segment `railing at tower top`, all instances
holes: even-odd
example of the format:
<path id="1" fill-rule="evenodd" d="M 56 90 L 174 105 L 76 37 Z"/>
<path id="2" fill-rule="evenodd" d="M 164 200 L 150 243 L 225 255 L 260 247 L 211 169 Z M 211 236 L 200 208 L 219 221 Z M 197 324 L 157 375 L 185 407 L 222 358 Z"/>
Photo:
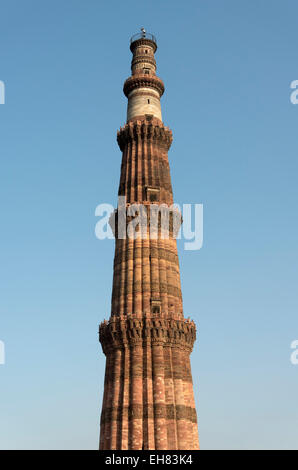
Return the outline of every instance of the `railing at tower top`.
<path id="1" fill-rule="evenodd" d="M 141 39 L 148 39 L 152 41 L 156 44 L 157 44 L 157 42 L 155 36 L 153 34 L 145 32 L 140 32 L 142 33 L 138 33 L 132 36 L 130 40 L 130 44 L 131 44 L 135 41 Z"/>

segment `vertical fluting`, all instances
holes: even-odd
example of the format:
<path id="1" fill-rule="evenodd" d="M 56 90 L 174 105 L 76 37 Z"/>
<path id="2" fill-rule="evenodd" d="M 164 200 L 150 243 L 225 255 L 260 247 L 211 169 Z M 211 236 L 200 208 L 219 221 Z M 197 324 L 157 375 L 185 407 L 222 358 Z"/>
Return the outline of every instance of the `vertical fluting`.
<path id="1" fill-rule="evenodd" d="M 149 131 L 147 124 L 144 125 L 144 126 L 146 138 L 146 142 L 148 167 L 148 184 L 149 186 L 153 186 L 153 175 L 151 153 L 151 143 Z"/>
<path id="2" fill-rule="evenodd" d="M 187 449 L 188 447 L 186 442 L 186 438 L 185 434 L 186 432 L 184 419 L 182 419 L 181 412 L 184 408 L 185 403 L 184 398 L 183 379 L 182 374 L 182 369 L 184 366 L 181 355 L 181 350 L 177 348 L 172 348 L 172 358 L 174 366 L 173 370 L 174 386 L 175 399 L 176 411 L 177 415 L 180 411 L 180 416 L 176 416 L 176 424 L 178 444 L 178 449 Z"/>
<path id="3" fill-rule="evenodd" d="M 107 400 L 106 400 L 104 418 L 104 436 L 103 449 L 107 450 L 111 448 L 111 411 L 113 404 L 113 399 L 112 392 L 113 388 L 114 370 L 114 354 L 112 350 L 107 356 L 107 361 L 109 369 L 108 370 Z"/>
<path id="4" fill-rule="evenodd" d="M 165 370 L 164 374 L 165 386 L 165 396 L 166 406 L 168 411 L 167 416 L 167 443 L 168 449 L 177 449 L 177 441 L 176 418 L 175 395 L 174 390 L 174 386 L 172 366 L 172 349 L 169 347 L 164 347 L 164 364 Z"/>
<path id="5" fill-rule="evenodd" d="M 135 185 L 135 174 L 136 154 L 136 145 L 135 140 L 133 140 L 132 147 L 131 159 L 130 176 L 130 182 L 129 201 L 130 203 L 134 203 L 135 201 L 135 194 L 136 190 Z"/>
<path id="6" fill-rule="evenodd" d="M 152 365 L 151 341 L 150 337 L 145 337 L 144 343 L 143 360 L 143 378 L 144 376 L 143 385 L 143 444 L 144 450 L 155 449 L 154 432 L 154 421 L 153 402 L 154 404 L 153 395 Z"/>
<path id="7" fill-rule="evenodd" d="M 112 388 L 111 393 L 112 397 L 111 418 L 110 441 L 110 449 L 117 449 L 117 439 L 119 423 L 118 418 L 118 409 L 120 397 L 121 389 L 121 365 L 122 351 L 119 349 L 115 350 L 113 361 L 114 361 L 113 366 L 114 370 Z"/>
<path id="8" fill-rule="evenodd" d="M 189 423 L 190 427 L 189 433 L 190 437 L 189 450 L 199 450 L 199 440 L 198 433 L 197 416 L 195 406 L 195 401 L 194 396 L 192 376 L 191 370 L 191 366 L 189 354 L 188 355 L 185 351 L 184 356 L 185 370 L 185 386 L 187 390 L 185 392 L 187 398 L 187 402 L 191 408 L 192 412 L 192 418 Z"/>
<path id="9" fill-rule="evenodd" d="M 124 167 L 122 170 L 123 171 L 125 183 L 124 184 L 124 189 L 123 196 L 125 196 L 127 200 L 128 203 L 129 199 L 129 186 L 128 188 L 130 171 L 131 161 L 131 153 L 132 149 L 131 142 L 127 141 L 126 155 Z"/>
<path id="10" fill-rule="evenodd" d="M 136 146 L 137 148 L 136 169 L 136 195 L 135 200 L 138 201 L 142 201 L 142 176 L 143 172 L 142 163 L 142 144 L 140 136 L 140 129 L 138 129 L 137 138 L 137 142 Z"/>
<path id="11" fill-rule="evenodd" d="M 121 442 L 119 449 L 125 450 L 129 450 L 129 406 L 130 402 L 129 398 L 130 390 L 130 350 L 128 346 L 124 350 L 124 367 L 122 371 L 123 389 L 122 413 L 121 420 L 122 429 L 121 430 L 121 434 L 119 438 Z"/>
<path id="12" fill-rule="evenodd" d="M 133 313 L 138 316 L 142 316 L 142 240 L 143 239 L 139 238 L 134 241 L 134 256 L 133 260 L 134 264 L 134 275 L 133 296 Z"/>
<path id="13" fill-rule="evenodd" d="M 117 410 L 117 414 L 118 430 L 116 438 L 116 449 L 121 449 L 122 447 L 123 424 L 122 416 L 123 414 L 123 404 L 125 388 L 125 348 L 121 348 L 121 354 L 120 377 L 120 383 L 119 396 Z"/>
<path id="14" fill-rule="evenodd" d="M 154 421 L 155 443 L 155 450 L 167 450 L 167 425 L 165 412 L 166 408 L 165 392 L 164 373 L 164 353 L 163 346 L 157 343 L 153 343 L 152 348 L 152 370 L 153 390 L 154 412 Z"/>
<path id="15" fill-rule="evenodd" d="M 161 305 L 162 313 L 163 311 L 165 316 L 168 316 L 168 301 L 167 282 L 167 278 L 166 257 L 166 253 L 164 240 L 159 240 L 159 250 L 158 254 L 159 258 L 159 262 L 160 284 Z"/>
<path id="16" fill-rule="evenodd" d="M 134 266 L 133 254 L 134 240 L 128 238 L 127 241 L 127 255 L 126 274 L 127 278 L 126 291 L 126 310 L 125 314 L 130 314 L 132 313 L 133 301 L 133 264 Z"/>
<path id="17" fill-rule="evenodd" d="M 118 291 L 118 296 L 116 295 L 116 300 L 118 298 L 118 309 L 116 309 L 115 314 L 118 315 L 116 314 L 122 315 L 126 313 L 125 311 L 126 303 L 126 267 L 127 245 L 127 240 L 125 239 L 120 239 L 116 241 L 116 243 L 120 248 L 120 253 L 119 253 L 121 261 L 120 268 L 120 288 Z"/>
<path id="18" fill-rule="evenodd" d="M 143 349 L 141 344 L 132 346 L 131 355 L 131 378 L 130 387 L 131 385 L 130 394 L 130 449 L 135 450 L 142 450 L 143 440 Z"/>
<path id="19" fill-rule="evenodd" d="M 142 249 L 142 297 L 143 313 L 150 313 L 151 284 L 150 263 L 150 241 L 148 237 L 142 240 L 143 251 Z"/>
<path id="20" fill-rule="evenodd" d="M 169 240 L 164 241 L 167 246 L 168 250 L 171 255 L 171 259 L 172 260 L 167 263 L 167 268 L 168 290 L 168 305 L 169 313 L 171 314 L 176 313 L 175 310 L 175 305 L 176 301 L 174 293 L 174 281 L 173 264 L 172 257 L 173 253 L 175 253 L 173 250 L 173 246 L 171 242 L 170 238 Z"/>
<path id="21" fill-rule="evenodd" d="M 109 391 L 109 383 L 110 361 L 110 356 L 107 356 L 106 363 L 105 371 L 104 392 L 102 407 L 101 417 L 100 424 L 101 431 L 100 434 L 100 449 L 103 449 L 105 444 L 105 422 L 107 406 L 107 399 Z"/>
<path id="22" fill-rule="evenodd" d="M 154 301 L 154 299 L 159 299 L 159 280 L 158 259 L 158 255 L 157 240 L 151 239 L 150 242 L 150 256 L 151 278 L 151 297 Z"/>

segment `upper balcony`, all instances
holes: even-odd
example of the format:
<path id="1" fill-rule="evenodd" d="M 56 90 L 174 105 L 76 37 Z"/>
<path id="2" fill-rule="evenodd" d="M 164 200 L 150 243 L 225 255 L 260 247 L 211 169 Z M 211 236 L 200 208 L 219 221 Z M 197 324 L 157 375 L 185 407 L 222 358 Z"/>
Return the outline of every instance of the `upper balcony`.
<path id="1" fill-rule="evenodd" d="M 144 39 L 144 40 L 148 40 L 154 43 L 155 47 L 155 51 L 157 47 L 157 42 L 155 37 L 153 34 L 146 32 L 147 31 L 143 28 L 141 28 L 141 32 L 134 35 L 130 38 L 130 47 L 132 50 L 132 44 L 137 41 Z"/>

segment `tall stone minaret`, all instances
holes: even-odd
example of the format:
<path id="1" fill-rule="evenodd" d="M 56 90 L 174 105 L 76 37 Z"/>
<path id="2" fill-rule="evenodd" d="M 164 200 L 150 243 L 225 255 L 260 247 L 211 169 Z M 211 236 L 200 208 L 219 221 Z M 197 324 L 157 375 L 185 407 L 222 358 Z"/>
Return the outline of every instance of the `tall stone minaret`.
<path id="1" fill-rule="evenodd" d="M 149 232 L 150 216 L 148 214 L 148 230 L 139 237 L 118 236 L 119 206 L 115 216 L 114 232 L 116 239 L 111 316 L 109 320 L 102 323 L 99 330 L 100 340 L 106 359 L 104 393 L 101 418 L 100 449 L 147 450 L 190 450 L 199 449 L 197 419 L 193 391 L 190 357 L 196 334 L 195 323 L 184 319 L 176 241 L 170 226 L 169 238 L 163 237 L 159 226 L 155 237 Z M 128 99 L 126 125 L 118 131 L 117 139 L 122 154 L 121 175 L 118 195 L 125 196 L 125 207 L 128 211 L 136 204 L 142 204 L 150 215 L 149 205 L 160 204 L 172 207 L 173 201 L 168 155 L 173 133 L 162 122 L 160 99 L 164 91 L 164 84 L 156 74 L 155 54 L 157 47 L 155 37 L 143 30 L 131 38 L 130 48 L 133 55 L 131 67 L 132 75 L 124 82 L 124 92 Z M 132 220 L 128 215 L 126 225 Z"/>

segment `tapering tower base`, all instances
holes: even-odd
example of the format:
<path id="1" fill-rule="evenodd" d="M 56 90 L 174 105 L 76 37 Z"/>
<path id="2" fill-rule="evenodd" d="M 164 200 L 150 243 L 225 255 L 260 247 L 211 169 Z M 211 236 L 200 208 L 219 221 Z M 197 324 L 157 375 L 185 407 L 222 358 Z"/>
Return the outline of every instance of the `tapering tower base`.
<path id="1" fill-rule="evenodd" d="M 103 322 L 100 327 L 100 339 L 106 358 L 105 389 L 101 419 L 100 450 L 120 449 L 125 450 L 190 450 L 199 449 L 197 423 L 189 356 L 195 339 L 195 326 L 192 321 L 172 318 L 164 318 L 159 315 L 135 317 L 112 317 L 109 322 Z"/>

